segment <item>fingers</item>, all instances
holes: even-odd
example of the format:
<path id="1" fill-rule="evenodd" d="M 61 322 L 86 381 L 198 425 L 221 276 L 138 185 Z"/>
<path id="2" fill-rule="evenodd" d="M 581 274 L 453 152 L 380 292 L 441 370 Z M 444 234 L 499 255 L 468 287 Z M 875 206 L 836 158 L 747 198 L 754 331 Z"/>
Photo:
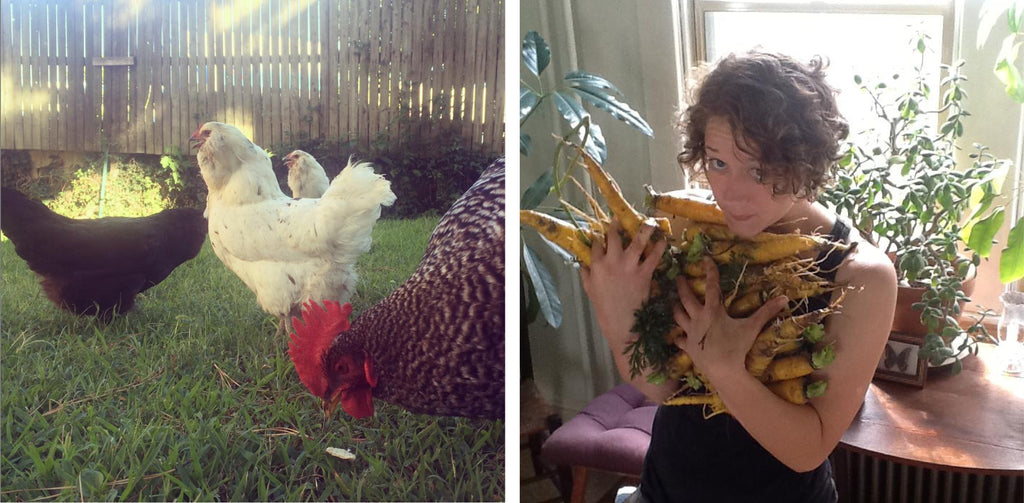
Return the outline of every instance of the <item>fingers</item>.
<path id="1" fill-rule="evenodd" d="M 673 306 L 673 318 L 678 326 L 683 329 L 685 334 L 687 327 L 690 327 L 692 321 L 690 317 L 680 304 Z M 683 346 L 679 346 L 679 344 L 684 344 L 685 340 L 680 342 L 679 339 L 685 339 L 685 337 L 680 337 L 675 340 L 678 347 L 683 348 Z"/>
<path id="2" fill-rule="evenodd" d="M 646 248 L 655 229 L 653 225 L 643 224 L 636 234 L 627 249 L 627 253 L 640 257 Z"/>
<path id="3" fill-rule="evenodd" d="M 591 248 L 591 263 L 602 261 L 607 253 L 607 249 L 604 236 L 598 234 L 592 239 Z"/>
<path id="4" fill-rule="evenodd" d="M 781 296 L 771 299 L 763 305 L 747 319 L 757 326 L 759 330 L 762 328 L 774 318 L 786 307 L 789 301 L 786 296 Z"/>
<path id="5" fill-rule="evenodd" d="M 641 267 L 646 274 L 653 274 L 653 272 L 661 262 L 661 259 L 668 245 L 667 241 L 663 240 L 659 240 L 651 249 L 641 263 Z"/>
<path id="6" fill-rule="evenodd" d="M 679 275 L 676 280 L 678 293 L 680 298 L 680 303 L 685 312 L 683 313 L 687 320 L 689 319 L 689 314 L 697 313 L 704 307 L 695 294 L 686 280 L 685 275 Z M 678 324 L 685 329 L 685 325 L 677 320 Z"/>

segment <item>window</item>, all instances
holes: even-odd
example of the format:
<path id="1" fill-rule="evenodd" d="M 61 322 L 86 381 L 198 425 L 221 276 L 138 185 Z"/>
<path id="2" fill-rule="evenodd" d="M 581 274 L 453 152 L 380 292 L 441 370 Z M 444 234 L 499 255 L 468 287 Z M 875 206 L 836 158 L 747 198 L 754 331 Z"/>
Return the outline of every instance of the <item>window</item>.
<path id="1" fill-rule="evenodd" d="M 869 96 L 859 90 L 854 81 L 855 73 L 869 83 L 897 74 L 909 77 L 915 73 L 914 67 L 922 64 L 928 75 L 931 89 L 939 89 L 939 63 L 953 60 L 953 4 L 948 1 L 892 1 L 863 5 L 853 1 L 811 2 L 773 2 L 769 1 L 731 2 L 694 0 L 692 6 L 694 33 L 691 65 L 696 61 L 714 61 L 731 52 L 743 52 L 756 48 L 784 53 L 804 62 L 818 54 L 829 61 L 829 82 L 840 90 L 838 100 L 840 109 L 850 124 L 853 136 L 877 126 Z M 927 36 L 929 45 L 923 61 L 911 48 L 919 33 Z M 939 93 L 933 91 L 934 106 L 938 104 Z"/>

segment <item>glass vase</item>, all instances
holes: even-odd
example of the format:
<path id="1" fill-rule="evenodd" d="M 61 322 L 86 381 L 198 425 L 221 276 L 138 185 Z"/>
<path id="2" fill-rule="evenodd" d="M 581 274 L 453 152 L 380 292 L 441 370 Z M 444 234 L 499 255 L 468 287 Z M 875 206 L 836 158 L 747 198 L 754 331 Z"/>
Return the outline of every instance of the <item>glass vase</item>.
<path id="1" fill-rule="evenodd" d="M 1019 377 L 1024 376 L 1024 292 L 1005 292 L 1000 297 L 1003 307 L 1003 311 L 998 323 L 997 333 L 999 353 L 1003 360 L 1003 370 L 1005 374 Z"/>

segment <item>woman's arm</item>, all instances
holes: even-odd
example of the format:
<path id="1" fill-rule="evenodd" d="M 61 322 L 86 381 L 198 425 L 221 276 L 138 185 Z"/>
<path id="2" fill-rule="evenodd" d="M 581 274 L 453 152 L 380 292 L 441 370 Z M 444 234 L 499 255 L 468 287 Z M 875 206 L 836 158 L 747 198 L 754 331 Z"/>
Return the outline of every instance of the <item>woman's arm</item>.
<path id="1" fill-rule="evenodd" d="M 682 304 L 676 313 L 676 320 L 689 334 L 678 342 L 708 378 L 729 411 L 760 444 L 782 462 L 795 471 L 807 471 L 816 468 L 835 448 L 860 406 L 889 333 L 895 307 L 896 285 L 895 271 L 890 261 L 880 251 L 866 243 L 859 243 L 859 248 L 837 272 L 836 282 L 851 286 L 839 312 L 830 316 L 826 324 L 826 343 L 835 341 L 836 358 L 828 367 L 814 376 L 827 378 L 828 388 L 823 396 L 811 399 L 808 405 L 796 405 L 779 398 L 745 370 L 744 357 L 760 329 L 747 322 L 765 313 L 760 311 L 746 319 L 730 319 L 718 303 L 699 304 L 684 281 L 679 287 Z M 771 300 L 761 310 L 777 311 Z M 709 277 L 708 284 L 713 285 L 718 282 Z M 709 274 L 718 275 L 711 267 Z"/>
<path id="2" fill-rule="evenodd" d="M 667 245 L 665 241 L 657 242 L 645 256 L 644 251 L 655 228 L 644 226 L 629 245 L 624 248 L 620 236 L 621 228 L 616 220 L 608 231 L 607 244 L 596 241 L 592 245 L 591 266 L 581 270 L 582 283 L 594 309 L 598 324 L 611 350 L 619 375 L 651 399 L 659 403 L 669 396 L 678 385 L 671 383 L 656 385 L 647 381 L 647 373 L 632 378 L 626 349 L 629 344 L 637 339 L 637 334 L 632 332 L 635 312 L 649 296 L 653 273 Z"/>

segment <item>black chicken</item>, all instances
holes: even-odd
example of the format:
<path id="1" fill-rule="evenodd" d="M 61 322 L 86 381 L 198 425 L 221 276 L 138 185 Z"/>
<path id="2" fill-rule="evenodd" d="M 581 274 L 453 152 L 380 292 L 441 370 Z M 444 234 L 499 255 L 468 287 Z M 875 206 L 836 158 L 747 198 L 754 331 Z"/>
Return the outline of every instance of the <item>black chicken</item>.
<path id="1" fill-rule="evenodd" d="M 161 282 L 179 265 L 197 255 L 206 237 L 207 226 L 201 210 L 189 208 L 169 209 L 150 216 L 137 218 L 109 217 L 94 219 L 73 219 L 55 213 L 40 202 L 31 199 L 13 189 L 3 188 L 0 194 L 0 228 L 15 246 L 15 251 L 41 279 L 40 283 L 47 297 L 57 306 L 79 315 L 97 315 L 107 320 L 115 313 L 125 312 L 133 307 L 136 295 Z"/>
<path id="2" fill-rule="evenodd" d="M 293 317 L 294 330 L 289 352 L 301 380 L 314 395 L 321 398 L 328 417 L 339 401 L 346 412 L 357 418 L 373 415 L 372 396 L 419 413 L 486 418 L 502 418 L 504 407 L 504 162 L 502 158 L 483 172 L 479 180 L 447 211 L 432 234 L 423 259 L 413 276 L 380 302 L 360 314 L 350 325 L 351 305 L 328 300 L 322 308 L 318 301 L 305 303 L 302 320 Z"/>

